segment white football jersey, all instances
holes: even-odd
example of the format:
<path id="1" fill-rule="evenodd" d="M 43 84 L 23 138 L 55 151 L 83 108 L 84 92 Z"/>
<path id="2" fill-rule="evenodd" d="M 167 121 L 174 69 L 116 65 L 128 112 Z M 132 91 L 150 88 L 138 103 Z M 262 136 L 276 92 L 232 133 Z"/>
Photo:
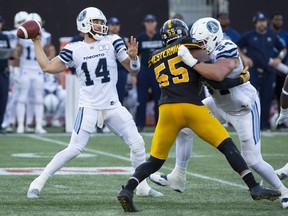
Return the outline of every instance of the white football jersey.
<path id="1" fill-rule="evenodd" d="M 7 37 L 8 37 L 11 49 L 12 49 L 16 50 L 17 46 L 17 43 L 19 39 L 17 36 L 17 29 L 12 29 L 14 30 L 7 31 L 3 31 L 3 34 L 7 35 Z"/>
<path id="2" fill-rule="evenodd" d="M 212 92 L 211 96 L 212 96 L 217 106 L 222 109 L 226 112 L 233 114 L 241 114 L 250 111 L 251 105 L 254 103 L 257 96 L 257 92 L 255 88 L 248 82 L 241 85 L 225 90 L 216 90 L 212 88 Z M 241 64 L 231 72 L 227 77 L 230 78 L 237 78 L 240 74 L 244 67 L 241 59 L 239 54 L 237 45 L 230 40 L 222 40 L 210 55 L 210 58 L 213 64 L 220 59 L 233 58 L 237 58 Z"/>
<path id="3" fill-rule="evenodd" d="M 72 71 L 76 71 L 80 84 L 79 103 L 79 107 L 84 107 L 101 110 L 114 108 L 121 105 L 119 101 L 116 86 L 118 75 L 116 59 L 118 59 L 120 63 L 127 58 L 126 47 L 122 39 L 116 35 L 106 35 L 102 40 L 91 43 L 86 43 L 82 41 L 67 44 L 62 50 L 58 56 Z"/>
<path id="4" fill-rule="evenodd" d="M 44 73 L 44 87 L 45 91 L 50 92 L 48 93 L 53 93 L 57 91 L 59 84 L 58 74 L 54 74 Z"/>
<path id="5" fill-rule="evenodd" d="M 22 53 L 20 59 L 20 67 L 23 68 L 27 69 L 31 69 L 31 71 L 42 71 L 36 59 L 36 56 L 34 50 L 34 45 L 31 39 L 19 39 L 18 43 L 22 46 Z M 42 47 L 43 47 L 51 41 L 51 34 L 45 31 L 41 31 L 41 41 Z"/>

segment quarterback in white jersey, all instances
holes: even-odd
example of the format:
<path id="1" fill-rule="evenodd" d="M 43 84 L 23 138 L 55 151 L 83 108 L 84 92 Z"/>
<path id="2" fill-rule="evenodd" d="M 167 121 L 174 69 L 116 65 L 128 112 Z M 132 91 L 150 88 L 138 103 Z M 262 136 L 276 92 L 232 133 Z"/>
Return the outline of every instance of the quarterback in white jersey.
<path id="1" fill-rule="evenodd" d="M 264 161 L 261 154 L 260 131 L 260 105 L 256 89 L 249 82 L 225 89 L 218 90 L 213 87 L 215 82 L 208 80 L 213 80 L 218 81 L 218 84 L 227 85 L 221 81 L 226 77 L 231 78 L 236 78 L 242 73 L 243 65 L 239 55 L 237 46 L 231 40 L 223 40 L 223 34 L 220 24 L 216 19 L 210 18 L 202 18 L 195 22 L 190 31 L 190 36 L 204 49 L 208 51 L 212 64 L 200 63 L 191 55 L 189 50 L 183 46 L 179 47 L 178 54 L 182 59 L 183 62 L 197 71 L 206 79 L 206 84 L 210 90 L 211 96 L 202 101 L 220 121 L 230 123 L 236 131 L 240 140 L 241 149 L 243 157 L 248 165 L 262 177 L 267 182 L 281 193 L 281 203 L 283 208 L 288 208 L 288 190 L 282 183 L 274 171 L 271 165 Z M 154 174 L 150 177 L 153 181 L 161 185 L 169 185 L 172 189 L 183 192 L 185 188 L 186 172 L 189 158 L 192 152 L 192 132 L 186 129 L 179 134 L 176 143 L 176 165 L 174 169 L 170 174 L 162 176 Z"/>
<path id="2" fill-rule="evenodd" d="M 58 56 L 49 61 L 42 48 L 39 36 L 33 39 L 36 56 L 39 63 L 43 71 L 50 73 L 59 73 L 65 70 L 67 66 L 76 71 L 80 83 L 79 106 L 79 111 L 75 121 L 70 142 L 67 148 L 56 154 L 52 160 L 43 171 L 43 173 L 32 182 L 27 193 L 27 198 L 38 198 L 41 190 L 49 178 L 67 162 L 74 158 L 83 151 L 96 124 L 101 127 L 105 124 L 114 134 L 118 136 L 129 146 L 132 166 L 135 168 L 141 164 L 146 160 L 144 140 L 139 133 L 130 113 L 119 102 L 116 89 L 117 77 L 117 69 L 116 58 L 131 73 L 137 73 L 140 69 L 140 62 L 137 56 L 138 48 L 138 44 L 133 37 L 127 43 L 128 51 L 120 37 L 115 35 L 107 35 L 106 17 L 98 8 L 90 7 L 81 11 L 77 18 L 77 27 L 80 32 L 84 33 L 84 41 L 72 43 L 65 46 Z M 149 187 L 146 181 L 137 188 L 136 194 L 140 196 L 161 196 L 162 194 Z"/>
<path id="3" fill-rule="evenodd" d="M 24 124 L 25 110 L 30 111 L 27 115 L 27 119 L 32 119 L 35 111 L 35 119 L 36 123 L 35 132 L 38 133 L 46 133 L 42 126 L 42 122 L 44 109 L 43 105 L 44 83 L 44 78 L 43 73 L 36 59 L 33 42 L 30 40 L 20 39 L 18 43 L 19 48 L 20 64 L 20 77 L 21 81 L 20 92 L 16 109 L 17 113 L 17 123 L 18 121 L 17 133 L 24 133 Z M 41 39 L 41 46 L 43 47 L 51 41 L 51 35 L 48 33 L 43 31 L 43 36 Z M 42 24 L 42 18 L 38 14 L 34 13 L 30 13 L 27 18 L 27 20 L 35 20 Z M 29 91 L 33 93 L 33 95 L 29 95 Z"/>

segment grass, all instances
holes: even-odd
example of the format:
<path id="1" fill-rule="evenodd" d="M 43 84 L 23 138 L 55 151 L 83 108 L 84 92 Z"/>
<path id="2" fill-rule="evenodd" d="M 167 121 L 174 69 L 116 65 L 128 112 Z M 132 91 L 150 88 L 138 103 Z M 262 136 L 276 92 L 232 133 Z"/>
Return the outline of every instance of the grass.
<path id="1" fill-rule="evenodd" d="M 288 210 L 282 209 L 279 201 L 253 201 L 238 175 L 232 171 L 225 159 L 219 152 L 198 138 L 194 140 L 193 154 L 189 166 L 185 193 L 177 193 L 167 188 L 163 188 L 150 182 L 148 183 L 154 188 L 162 192 L 165 196 L 161 198 L 149 198 L 135 197 L 135 206 L 141 210 L 137 215 L 147 215 L 152 216 L 157 215 L 174 216 L 183 215 L 204 216 L 241 215 L 245 216 L 286 215 Z M 117 194 L 121 187 L 128 179 L 130 175 L 110 175 L 54 175 L 44 188 L 39 199 L 35 200 L 26 199 L 27 188 L 36 175 L 0 175 L 0 215 L 78 215 L 127 215 L 122 210 L 116 198 Z M 55 153 L 63 149 L 70 138 L 69 134 L 48 134 L 43 136 L 29 135 L 8 135 L 0 137 L 0 167 L 5 168 L 14 167 L 45 167 Z M 86 158 L 76 158 L 68 163 L 66 167 L 130 167 L 128 147 L 120 139 L 113 135 L 93 135 L 89 141 L 86 152 L 95 156 Z M 264 159 L 277 169 L 287 163 L 287 143 L 288 135 L 283 134 L 269 137 L 262 137 L 262 151 Z M 168 159 L 160 171 L 166 173 L 173 169 L 175 160 L 174 156 L 175 148 L 173 148 Z M 13 157 L 17 153 L 34 153 L 44 157 L 36 158 Z M 143 134 L 146 144 L 146 151 L 149 152 L 152 134 Z M 231 137 L 238 143 L 237 136 Z M 102 154 L 109 153 L 112 157 Z M 227 186 L 227 182 L 234 184 Z M 257 180 L 261 180 L 257 175 Z"/>

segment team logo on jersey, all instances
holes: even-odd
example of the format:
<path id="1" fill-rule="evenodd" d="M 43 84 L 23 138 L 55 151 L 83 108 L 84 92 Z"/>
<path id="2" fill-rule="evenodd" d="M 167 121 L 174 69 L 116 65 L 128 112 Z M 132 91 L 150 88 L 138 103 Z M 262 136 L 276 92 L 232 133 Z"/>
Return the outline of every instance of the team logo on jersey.
<path id="1" fill-rule="evenodd" d="M 82 11 L 79 15 L 77 19 L 79 20 L 77 21 L 83 21 L 86 16 L 87 12 L 85 9 L 84 11 Z"/>
<path id="2" fill-rule="evenodd" d="M 217 33 L 219 31 L 219 27 L 217 23 L 214 21 L 211 21 L 207 22 L 206 26 L 209 32 L 213 33 Z"/>
<path id="3" fill-rule="evenodd" d="M 99 45 L 99 47 L 98 45 L 99 51 L 108 50 L 109 50 L 109 45 L 107 44 L 103 45 Z"/>

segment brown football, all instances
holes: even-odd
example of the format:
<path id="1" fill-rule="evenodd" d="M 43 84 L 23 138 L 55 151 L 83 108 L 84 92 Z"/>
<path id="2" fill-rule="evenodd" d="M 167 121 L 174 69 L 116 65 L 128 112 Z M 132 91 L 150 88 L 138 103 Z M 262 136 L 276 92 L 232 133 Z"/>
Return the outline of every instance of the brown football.
<path id="1" fill-rule="evenodd" d="M 28 39 L 35 38 L 39 33 L 41 29 L 41 27 L 40 23 L 34 20 L 30 20 L 25 22 L 18 28 L 17 33 L 17 37 L 21 38 L 22 39 Z"/>

